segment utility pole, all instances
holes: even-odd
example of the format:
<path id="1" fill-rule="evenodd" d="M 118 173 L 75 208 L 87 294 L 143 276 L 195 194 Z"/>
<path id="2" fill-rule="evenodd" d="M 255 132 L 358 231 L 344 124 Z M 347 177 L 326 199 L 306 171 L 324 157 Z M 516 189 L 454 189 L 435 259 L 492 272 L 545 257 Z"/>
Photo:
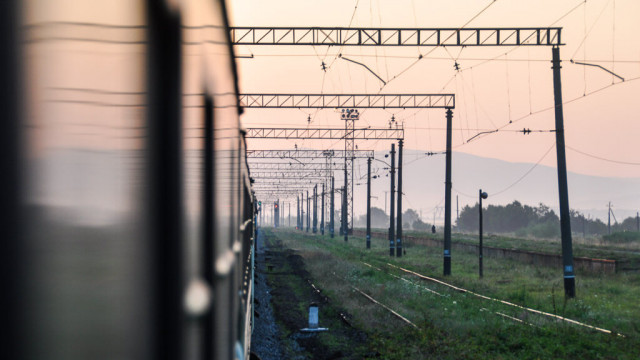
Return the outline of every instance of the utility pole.
<path id="1" fill-rule="evenodd" d="M 347 214 L 346 216 L 347 208 L 347 203 L 346 186 L 348 179 L 348 169 L 346 161 L 346 157 L 345 157 L 344 180 L 344 185 L 342 194 L 341 211 L 341 219 L 340 234 L 345 236 L 345 241 L 347 241 L 348 237 L 346 229 L 347 227 Z"/>
<path id="2" fill-rule="evenodd" d="M 637 211 L 636 219 L 637 231 L 640 232 L 640 213 L 638 212 Z"/>
<path id="3" fill-rule="evenodd" d="M 568 195 L 568 186 L 566 164 L 563 112 L 562 93 L 560 70 L 561 68 L 560 62 L 559 47 L 555 45 L 552 49 L 552 62 L 554 90 L 556 139 L 557 161 L 559 192 L 562 249 L 565 296 L 571 298 L 575 297 L 575 275 L 573 266 L 572 239 L 570 219 L 570 211 Z"/>
<path id="4" fill-rule="evenodd" d="M 348 214 L 347 203 L 348 200 L 347 195 L 347 185 L 346 183 L 343 187 L 342 200 L 343 207 L 342 208 L 342 222 L 343 226 L 342 230 L 344 237 L 344 241 L 347 242 L 348 240 L 348 230 L 347 225 L 348 223 L 347 218 Z M 345 174 L 345 179 L 347 178 L 346 175 L 346 171 Z"/>
<path id="5" fill-rule="evenodd" d="M 402 188 L 402 172 L 403 150 L 403 141 L 404 140 L 400 139 L 398 145 L 398 186 L 397 209 L 397 214 L 396 237 L 396 257 L 401 257 L 403 248 L 402 247 Z"/>
<path id="6" fill-rule="evenodd" d="M 296 222 L 296 229 L 300 230 L 300 206 L 299 197 L 297 194 L 296 199 L 297 203 Z"/>
<path id="7" fill-rule="evenodd" d="M 483 276 L 483 219 L 482 204 L 482 200 L 487 198 L 488 194 L 480 189 L 479 192 L 479 277 L 482 278 Z"/>
<path id="8" fill-rule="evenodd" d="M 611 202 L 609 202 L 608 205 L 608 235 L 611 235 Z"/>
<path id="9" fill-rule="evenodd" d="M 368 158 L 367 161 L 368 170 L 367 175 L 367 205 L 366 226 L 366 248 L 370 250 L 371 242 L 371 170 L 372 158 Z"/>
<path id="10" fill-rule="evenodd" d="M 312 231 L 314 234 L 318 232 L 317 222 L 318 218 L 317 217 L 317 183 L 314 187 L 313 194 L 313 226 Z"/>
<path id="11" fill-rule="evenodd" d="M 329 228 L 330 236 L 332 239 L 334 236 L 334 224 L 335 226 L 334 220 L 335 210 L 334 206 L 335 184 L 335 180 L 333 176 L 331 178 L 331 183 L 330 204 L 330 224 Z"/>
<path id="12" fill-rule="evenodd" d="M 322 183 L 321 210 L 321 214 L 320 229 L 321 235 L 324 235 L 325 219 L 325 182 Z"/>
<path id="13" fill-rule="evenodd" d="M 291 202 L 288 202 L 288 227 L 291 227 Z"/>
<path id="14" fill-rule="evenodd" d="M 309 232 L 309 228 L 311 227 L 311 204 L 309 201 L 309 190 L 307 190 L 307 232 Z"/>
<path id="15" fill-rule="evenodd" d="M 390 222 L 389 231 L 390 253 L 390 257 L 395 255 L 394 246 L 395 242 L 394 229 L 394 219 L 395 221 L 394 213 L 394 209 L 395 177 L 395 145 L 393 142 L 391 145 L 390 180 Z"/>
<path id="16" fill-rule="evenodd" d="M 456 226 L 458 226 L 459 220 L 459 197 L 460 196 L 456 195 Z"/>
<path id="17" fill-rule="evenodd" d="M 452 146 L 452 120 L 453 114 L 451 109 L 447 109 L 446 114 L 447 123 L 446 146 L 446 159 L 445 194 L 444 244 L 444 276 L 451 275 L 451 191 L 452 187 L 451 174 Z"/>

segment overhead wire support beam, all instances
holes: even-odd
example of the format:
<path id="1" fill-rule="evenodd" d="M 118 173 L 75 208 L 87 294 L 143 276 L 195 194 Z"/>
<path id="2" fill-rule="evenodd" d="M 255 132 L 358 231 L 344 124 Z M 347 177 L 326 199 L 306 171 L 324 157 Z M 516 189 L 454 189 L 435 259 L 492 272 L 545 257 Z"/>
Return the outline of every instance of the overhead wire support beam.
<path id="1" fill-rule="evenodd" d="M 314 173 L 319 174 L 326 174 L 326 170 L 323 166 L 319 168 L 295 168 L 297 169 L 291 168 L 283 169 L 267 168 L 259 169 L 255 172 L 251 172 L 252 178 L 255 173 L 281 173 L 285 172 L 303 175 L 304 174 Z"/>
<path id="2" fill-rule="evenodd" d="M 276 185 L 280 184 L 284 185 L 289 184 L 297 184 L 312 185 L 318 182 L 318 180 L 314 178 L 308 179 L 284 178 L 276 179 L 277 180 L 266 179 L 263 177 L 259 177 L 257 178 L 252 175 L 251 176 L 254 181 L 254 185 L 257 184 L 271 183 Z M 262 176 L 267 175 L 264 173 L 260 173 Z"/>
<path id="3" fill-rule="evenodd" d="M 333 27 L 230 27 L 230 33 L 232 44 L 237 45 L 290 45 L 329 46 L 478 46 L 555 46 L 564 45 L 561 40 L 561 27 L 512 27 L 466 28 L 355 28 Z"/>
<path id="4" fill-rule="evenodd" d="M 343 57 L 340 53 L 339 58 L 340 58 L 346 61 L 348 61 L 362 66 L 366 69 L 377 78 L 385 85 L 387 84 L 381 77 L 370 68 L 366 65 L 360 62 L 346 58 L 347 57 Z"/>
<path id="5" fill-rule="evenodd" d="M 418 109 L 429 108 L 455 108 L 455 94 L 287 94 L 281 93 L 279 94 L 240 94 L 239 99 L 240 105 L 245 108 L 290 108 L 294 109 L 311 108 L 315 109 L 320 108 L 330 108 L 334 109 L 341 108 L 359 109 L 364 108 L 368 109 L 372 108 L 389 109 L 396 108 L 403 109 L 414 108 Z"/>
<path id="6" fill-rule="evenodd" d="M 345 154 L 344 150 L 247 150 L 247 155 L 249 160 L 258 159 L 285 159 L 289 158 L 302 159 L 309 159 L 313 160 L 316 159 L 324 161 L 326 157 L 344 158 Z M 353 150 L 353 158 L 370 158 L 374 157 L 374 151 L 368 150 Z"/>
<path id="7" fill-rule="evenodd" d="M 251 162 L 249 166 L 250 171 L 265 170 L 291 170 L 295 171 L 306 170 L 326 170 L 324 171 L 333 170 L 331 171 L 343 170 L 344 165 L 331 164 L 321 163 L 302 163 L 304 164 L 296 163 L 263 163 Z"/>
<path id="8" fill-rule="evenodd" d="M 283 193 L 299 194 L 302 191 L 313 189 L 313 187 L 309 187 L 311 188 L 302 188 L 280 189 L 273 188 L 265 189 L 256 189 L 256 195 L 266 194 Z"/>
<path id="9" fill-rule="evenodd" d="M 246 138 L 277 139 L 344 139 L 347 137 L 359 140 L 393 140 L 404 139 L 404 128 L 392 128 L 388 129 L 384 128 L 373 129 L 369 128 L 348 130 L 337 128 L 248 128 L 246 134 Z"/>
<path id="10" fill-rule="evenodd" d="M 311 180 L 289 179 L 283 179 L 286 180 L 292 180 L 290 181 L 282 181 L 272 180 L 266 179 L 266 180 L 254 183 L 254 188 L 275 187 L 287 187 L 304 188 L 308 188 L 312 187 L 319 182 L 323 182 L 323 179 Z"/>
<path id="11" fill-rule="evenodd" d="M 255 179 L 299 179 L 303 180 L 308 179 L 321 179 L 330 178 L 330 176 L 327 176 L 326 172 L 314 172 L 302 174 L 298 172 L 276 172 L 273 171 L 269 172 L 252 172 L 251 177 Z"/>
<path id="12" fill-rule="evenodd" d="M 283 188 L 267 187 L 261 188 L 257 188 L 256 191 L 257 194 L 269 193 L 284 192 L 289 192 L 300 193 L 300 192 L 308 190 L 313 189 L 313 186 L 309 187 L 301 187 Z"/>
<path id="13" fill-rule="evenodd" d="M 596 67 L 618 78 L 622 81 L 623 81 L 624 83 L 625 79 L 617 74 L 606 68 L 602 66 L 597 64 L 593 64 L 570 60 L 571 63 L 574 64 L 586 66 Z"/>

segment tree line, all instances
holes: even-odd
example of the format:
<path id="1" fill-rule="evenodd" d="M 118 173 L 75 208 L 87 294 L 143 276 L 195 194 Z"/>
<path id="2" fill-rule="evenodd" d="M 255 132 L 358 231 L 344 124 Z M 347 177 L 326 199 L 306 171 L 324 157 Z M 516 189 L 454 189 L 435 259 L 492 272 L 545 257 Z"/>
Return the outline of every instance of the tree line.
<path id="1" fill-rule="evenodd" d="M 522 204 L 516 200 L 506 205 L 489 205 L 483 209 L 483 228 L 486 233 L 510 233 L 524 237 L 528 236 L 544 238 L 551 238 L 560 237 L 560 223 L 559 216 L 549 207 L 541 203 L 536 207 Z M 599 219 L 595 218 L 589 218 L 579 211 L 570 210 L 572 233 L 587 236 L 603 236 L 609 234 L 608 225 Z M 473 206 L 466 205 L 461 211 L 455 227 L 455 231 L 472 232 L 478 232 L 479 218 L 478 202 Z M 417 211 L 410 208 L 403 212 L 403 230 L 422 230 L 427 231 L 431 229 L 432 224 L 422 221 Z M 383 209 L 371 207 L 371 227 L 379 229 L 388 229 L 390 217 Z M 632 232 L 637 231 L 637 217 L 629 217 L 620 222 L 611 223 L 611 233 Z M 355 227 L 366 228 L 366 213 L 355 219 Z"/>
<path id="2" fill-rule="evenodd" d="M 402 219 L 403 225 L 403 229 L 408 230 L 412 229 L 415 230 L 427 230 L 431 229 L 432 224 L 428 223 L 422 221 L 417 211 L 410 208 L 403 212 Z M 390 222 L 390 216 L 382 209 L 375 207 L 371 207 L 371 227 L 379 229 L 388 229 Z M 354 221 L 356 227 L 362 228 L 366 227 L 366 214 L 358 216 Z"/>
<path id="3" fill-rule="evenodd" d="M 559 216 L 549 207 L 541 203 L 536 207 L 521 204 L 518 200 L 506 205 L 490 205 L 483 209 L 483 227 L 486 232 L 503 233 L 514 233 L 519 236 L 529 236 L 549 238 L 560 236 L 560 223 Z M 578 211 L 570 210 L 572 232 L 587 235 L 608 235 L 608 225 L 599 219 L 590 219 Z M 478 232 L 479 215 L 478 202 L 473 206 L 466 205 L 460 213 L 456 228 L 461 231 Z M 628 217 L 624 221 L 611 224 L 611 232 L 637 231 L 637 217 Z"/>

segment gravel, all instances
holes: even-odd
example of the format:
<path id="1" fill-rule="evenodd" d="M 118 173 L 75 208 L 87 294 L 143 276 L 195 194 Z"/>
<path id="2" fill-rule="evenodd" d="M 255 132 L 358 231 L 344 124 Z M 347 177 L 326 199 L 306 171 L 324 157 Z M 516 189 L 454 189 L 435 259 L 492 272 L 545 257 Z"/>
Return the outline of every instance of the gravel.
<path id="1" fill-rule="evenodd" d="M 259 230 L 257 244 L 255 264 L 254 295 L 254 326 L 251 341 L 251 351 L 263 360 L 278 360 L 283 359 L 282 345 L 280 341 L 280 334 L 271 305 L 271 298 L 270 289 L 266 281 L 265 256 L 265 243 L 263 233 Z"/>

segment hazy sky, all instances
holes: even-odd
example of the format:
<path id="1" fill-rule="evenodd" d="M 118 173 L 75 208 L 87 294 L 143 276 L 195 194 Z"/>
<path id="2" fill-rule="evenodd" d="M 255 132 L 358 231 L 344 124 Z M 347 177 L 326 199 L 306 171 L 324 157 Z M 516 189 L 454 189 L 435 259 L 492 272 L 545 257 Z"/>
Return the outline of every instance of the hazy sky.
<path id="1" fill-rule="evenodd" d="M 603 176 L 640 177 L 640 52 L 640 0 L 549 0 L 527 1 L 503 0 L 429 0 L 323 0 L 230 0 L 231 22 L 236 26 L 469 27 L 502 27 L 563 26 L 562 40 L 567 44 L 561 48 L 563 93 L 568 169 L 573 172 Z M 254 55 L 253 59 L 238 59 L 241 92 L 280 93 L 456 93 L 456 107 L 454 114 L 454 150 L 514 162 L 536 162 L 555 167 L 554 133 L 546 132 L 524 135 L 515 131 L 526 127 L 536 131 L 554 129 L 552 72 L 550 47 L 435 48 L 397 47 L 376 48 L 309 46 L 236 46 L 237 55 Z M 407 148 L 441 152 L 445 144 L 445 110 L 408 110 L 364 110 L 359 126 L 385 127 L 392 115 L 404 124 Z M 327 127 L 343 126 L 336 110 L 269 110 L 249 109 L 242 118 L 246 127 L 306 126 Z M 299 147 L 343 149 L 342 141 L 300 141 L 295 142 Z M 293 148 L 292 142 L 250 141 L 250 148 Z M 381 82 L 361 66 L 336 58 L 339 53 L 348 58 L 365 63 L 389 84 L 381 89 Z M 570 59 L 601 65 L 626 79 L 624 83 L 602 70 L 569 63 Z M 388 150 L 388 141 L 358 142 L 360 149 Z M 504 130 L 468 141 L 476 133 L 497 128 Z M 624 164 L 597 159 L 579 152 L 602 158 L 631 164 Z M 425 58 L 410 67 L 421 53 Z M 320 67 L 323 61 L 329 66 L 325 73 Z M 461 72 L 454 69 L 455 61 L 460 64 Z"/>

